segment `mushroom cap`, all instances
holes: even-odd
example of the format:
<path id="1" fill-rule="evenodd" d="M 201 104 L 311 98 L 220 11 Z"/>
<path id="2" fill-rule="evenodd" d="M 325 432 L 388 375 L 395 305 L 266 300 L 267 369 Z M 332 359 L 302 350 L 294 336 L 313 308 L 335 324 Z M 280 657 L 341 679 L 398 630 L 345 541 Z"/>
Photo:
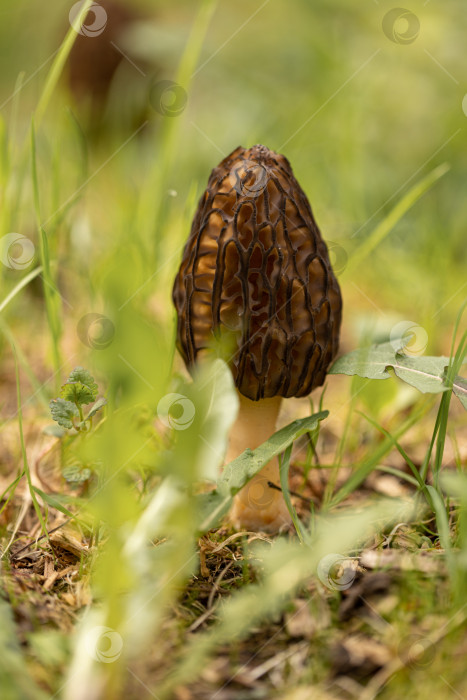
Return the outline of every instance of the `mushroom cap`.
<path id="1" fill-rule="evenodd" d="M 327 369 L 337 352 L 342 308 L 340 288 L 332 270 L 326 245 L 322 239 L 307 198 L 294 176 L 287 158 L 261 145 L 256 145 L 249 149 L 237 148 L 212 171 L 206 190 L 200 199 L 173 289 L 173 299 L 178 315 L 177 346 L 188 368 L 194 365 L 200 352 L 212 348 L 213 340 L 226 332 L 233 339 L 233 350 L 229 362 L 237 389 L 252 401 L 275 396 L 305 396 L 324 382 Z"/>

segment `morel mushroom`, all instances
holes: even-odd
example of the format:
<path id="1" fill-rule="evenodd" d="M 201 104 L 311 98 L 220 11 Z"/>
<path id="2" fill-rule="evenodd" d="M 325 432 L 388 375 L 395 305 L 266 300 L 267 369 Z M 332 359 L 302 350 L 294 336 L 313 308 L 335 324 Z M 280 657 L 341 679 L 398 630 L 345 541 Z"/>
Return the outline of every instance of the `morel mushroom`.
<path id="1" fill-rule="evenodd" d="M 239 146 L 212 171 L 206 191 L 201 197 L 173 290 L 173 299 L 178 315 L 177 346 L 188 368 L 192 367 L 223 333 L 231 337 L 234 349 L 229 361 L 240 400 L 240 412 L 232 430 L 226 462 L 231 461 L 247 448 L 255 448 L 273 434 L 282 397 L 304 397 L 324 382 L 327 369 L 338 349 L 342 304 L 340 289 L 332 270 L 326 245 L 322 239 L 306 196 L 294 176 L 289 161 L 261 144 L 246 150 Z M 276 531 L 290 520 L 281 492 L 268 485 L 279 482 L 278 460 L 273 460 L 237 494 L 230 517 L 234 526 Z"/>

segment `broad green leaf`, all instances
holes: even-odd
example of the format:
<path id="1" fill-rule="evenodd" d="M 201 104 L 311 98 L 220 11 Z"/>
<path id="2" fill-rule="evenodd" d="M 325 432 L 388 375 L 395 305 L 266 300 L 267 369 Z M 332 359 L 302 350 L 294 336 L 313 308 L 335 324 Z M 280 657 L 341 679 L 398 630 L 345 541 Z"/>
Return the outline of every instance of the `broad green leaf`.
<path id="1" fill-rule="evenodd" d="M 328 416 L 328 411 L 323 411 L 311 416 L 294 421 L 277 432 L 263 444 L 254 450 L 248 449 L 224 468 L 223 472 L 219 479 L 215 490 L 198 496 L 198 502 L 201 512 L 202 522 L 199 529 L 203 531 L 213 528 L 228 511 L 234 496 L 262 467 L 274 457 L 285 451 L 296 439 L 317 427 L 319 422 Z"/>
<path id="2" fill-rule="evenodd" d="M 89 371 L 82 367 L 78 366 L 71 372 L 67 381 L 67 384 L 74 383 L 79 383 L 85 386 L 89 391 L 92 397 L 91 401 L 95 401 L 97 399 L 98 391 L 98 387 Z"/>
<path id="3" fill-rule="evenodd" d="M 50 400 L 50 408 L 52 417 L 59 425 L 69 429 L 73 427 L 72 418 L 75 417 L 79 417 L 79 412 L 75 404 L 62 398 Z"/>
<path id="4" fill-rule="evenodd" d="M 103 406 L 107 404 L 107 400 L 104 398 L 99 398 L 89 412 L 87 416 L 86 415 L 86 420 L 87 420 L 93 417 Z"/>
<path id="5" fill-rule="evenodd" d="M 323 411 L 305 418 L 296 420 L 275 433 L 264 443 L 254 450 L 247 449 L 237 458 L 225 467 L 221 476 L 218 481 L 218 489 L 224 493 L 229 492 L 233 495 L 239 491 L 262 467 L 274 457 L 285 451 L 291 443 L 304 434 L 315 429 L 320 421 L 328 416 L 329 411 Z"/>
<path id="6" fill-rule="evenodd" d="M 229 510 L 232 504 L 233 498 L 232 494 L 223 494 L 216 489 L 206 493 L 199 494 L 196 498 L 198 509 L 200 525 L 198 529 L 201 533 L 206 532 L 218 526 L 220 522 Z"/>
<path id="7" fill-rule="evenodd" d="M 445 374 L 449 361 L 449 357 L 409 356 L 397 352 L 393 342 L 387 342 L 365 348 L 358 349 L 338 359 L 329 370 L 329 374 L 340 374 L 353 375 L 373 379 L 388 379 L 391 375 L 388 369 L 392 368 L 398 377 L 423 393 L 437 393 L 449 390 L 445 382 Z M 454 383 L 453 390 L 465 406 L 464 396 L 467 398 L 467 381 L 459 376 Z"/>

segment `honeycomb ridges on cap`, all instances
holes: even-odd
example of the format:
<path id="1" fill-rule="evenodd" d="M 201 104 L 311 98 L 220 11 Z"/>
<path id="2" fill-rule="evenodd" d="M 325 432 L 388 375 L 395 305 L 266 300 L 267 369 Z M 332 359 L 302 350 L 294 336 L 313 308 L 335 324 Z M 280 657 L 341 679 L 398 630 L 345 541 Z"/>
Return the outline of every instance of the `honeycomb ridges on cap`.
<path id="1" fill-rule="evenodd" d="M 212 171 L 206 190 L 200 199 L 173 289 L 173 300 L 178 314 L 177 345 L 187 366 L 192 367 L 201 351 L 212 347 L 214 338 L 226 333 L 234 345 L 229 361 L 236 386 L 242 394 L 253 400 L 279 395 L 284 397 L 305 396 L 314 388 L 323 384 L 328 366 L 337 353 L 342 309 L 340 288 L 332 270 L 326 245 L 322 239 L 307 198 L 294 176 L 287 158 L 260 145 L 247 149 L 237 148 Z"/>

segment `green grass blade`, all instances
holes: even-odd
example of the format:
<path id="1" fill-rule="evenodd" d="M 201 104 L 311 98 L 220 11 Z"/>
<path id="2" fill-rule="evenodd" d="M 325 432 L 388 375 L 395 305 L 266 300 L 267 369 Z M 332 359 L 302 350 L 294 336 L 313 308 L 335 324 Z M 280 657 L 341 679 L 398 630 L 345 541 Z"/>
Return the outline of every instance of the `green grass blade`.
<path id="1" fill-rule="evenodd" d="M 18 207 L 15 208 L 11 197 L 5 195 L 11 188 L 12 165 L 16 157 L 14 150 L 14 146 L 16 142 L 19 118 L 19 100 L 25 76 L 24 71 L 18 75 L 13 93 L 12 102 L 8 126 L 6 120 L 0 116 L 0 146 L 1 150 L 0 159 L 0 181 L 2 189 L 0 212 L 0 231 L 4 232 L 10 230 L 10 225 L 13 211 L 18 211 Z M 18 177 L 17 184 L 17 189 L 21 189 L 22 180 Z"/>
<path id="2" fill-rule="evenodd" d="M 343 458 L 345 448 L 348 438 L 353 414 L 357 400 L 358 393 L 355 389 L 355 378 L 352 378 L 351 385 L 351 397 L 348 403 L 348 408 L 341 437 L 336 448 L 334 459 L 334 466 L 324 492 L 323 499 L 323 509 L 327 508 L 332 498 L 334 492 Z"/>
<path id="3" fill-rule="evenodd" d="M 60 355 L 59 344 L 61 332 L 60 309 L 60 297 L 54 281 L 51 274 L 50 267 L 49 245 L 47 235 L 41 224 L 41 213 L 38 178 L 36 159 L 36 148 L 34 118 L 31 123 L 31 162 L 35 212 L 40 242 L 40 254 L 43 271 L 43 287 L 47 317 L 52 343 L 52 350 L 56 377 L 57 389 L 59 380 L 58 373 L 62 363 Z"/>
<path id="4" fill-rule="evenodd" d="M 51 495 L 43 491 L 34 485 L 33 490 L 51 507 L 59 511 L 65 515 L 72 519 L 76 517 L 73 513 L 60 503 L 60 501 L 55 498 Z"/>
<path id="5" fill-rule="evenodd" d="M 438 532 L 441 545 L 445 552 L 446 560 L 452 577 L 454 573 L 454 562 L 451 545 L 450 529 L 445 504 L 442 497 L 436 489 L 432 485 L 427 485 L 427 489 L 432 500 L 433 508 L 435 513 Z"/>
<path id="6" fill-rule="evenodd" d="M 364 242 L 358 247 L 350 258 L 345 270 L 345 274 L 347 274 L 361 263 L 384 239 L 412 206 L 419 200 L 421 196 L 433 186 L 440 178 L 448 172 L 450 168 L 449 164 L 444 163 L 437 167 L 415 185 L 402 197 L 388 214 L 376 227 Z"/>
<path id="7" fill-rule="evenodd" d="M 386 466 L 380 465 L 382 466 L 376 467 L 376 470 L 385 473 L 395 476 L 400 479 L 406 481 L 416 487 L 420 485 L 419 479 L 412 476 L 398 469 Z"/>
<path id="8" fill-rule="evenodd" d="M 441 471 L 445 445 L 450 403 L 452 395 L 452 390 L 445 393 L 442 397 L 439 409 L 439 425 L 437 435 L 435 457 L 433 465 L 433 482 L 436 489 L 439 489 L 439 476 Z"/>
<path id="9" fill-rule="evenodd" d="M 453 341 L 451 349 L 451 356 L 447 372 L 445 383 L 452 388 L 444 394 L 440 403 L 437 422 L 438 431 L 437 429 L 436 449 L 433 467 L 433 480 L 435 488 L 439 489 L 439 478 L 442 466 L 446 437 L 450 404 L 453 391 L 453 385 L 458 372 L 459 372 L 465 356 L 467 340 L 467 331 L 463 334 L 457 350 L 453 357 L 454 344 L 457 332 L 463 312 L 467 304 L 466 301 L 462 306 L 458 314 L 453 336 Z"/>
<path id="10" fill-rule="evenodd" d="M 450 355 L 452 359 L 455 354 L 454 351 L 455 343 L 459 326 L 461 321 L 462 316 L 467 306 L 467 298 L 461 306 L 458 313 L 454 329 L 451 347 L 451 351 Z M 465 353 L 462 353 L 461 348 L 467 332 L 463 335 L 463 340 L 459 345 L 455 360 L 459 361 L 463 358 Z M 456 371 L 457 372 L 459 368 L 457 368 Z"/>
<path id="11" fill-rule="evenodd" d="M 411 427 L 417 423 L 420 419 L 432 406 L 433 401 L 427 401 L 417 410 L 415 410 L 396 432 L 390 438 L 386 438 L 372 453 L 365 461 L 357 467 L 352 475 L 348 480 L 335 495 L 330 502 L 331 507 L 337 505 L 356 489 L 376 467 L 381 460 L 393 447 L 394 439 L 398 439 L 408 431 Z"/>
<path id="12" fill-rule="evenodd" d="M 158 259 L 159 244 L 162 237 L 159 233 L 162 227 L 164 216 L 165 193 L 167 189 L 167 179 L 175 161 L 178 141 L 178 135 L 182 125 L 182 119 L 164 116 L 161 131 L 158 135 L 159 151 L 158 157 L 154 160 L 154 166 L 149 174 L 146 187 L 143 191 L 138 210 L 136 230 L 140 233 L 146 231 L 145 241 L 153 240 L 155 247 L 155 258 Z M 203 0 L 196 18 L 184 52 L 180 62 L 175 81 L 188 92 L 191 81 L 211 19 L 217 4 L 217 0 Z"/>
<path id="13" fill-rule="evenodd" d="M 44 387 L 44 383 L 38 380 L 32 367 L 25 353 L 21 349 L 20 345 L 16 342 L 16 338 L 6 323 L 0 318 L 0 331 L 3 333 L 10 344 L 15 345 L 18 358 L 21 365 L 26 374 L 31 385 L 34 390 L 34 396 L 38 397 L 44 409 L 48 413 L 49 411 L 49 401 L 50 399 Z"/>
<path id="14" fill-rule="evenodd" d="M 78 35 L 77 31 L 71 25 L 65 37 L 65 38 L 54 59 L 46 80 L 43 90 L 36 109 L 36 123 L 39 125 L 43 117 L 62 72 L 67 59 L 74 43 Z M 80 14 L 75 21 L 77 27 L 81 20 L 85 15 L 92 4 L 93 0 L 85 0 L 81 9 Z"/>
<path id="15" fill-rule="evenodd" d="M 283 497 L 287 506 L 298 536 L 302 544 L 306 544 L 309 540 L 309 535 L 301 522 L 291 501 L 289 489 L 289 475 L 290 461 L 293 445 L 291 444 L 286 450 L 283 456 L 279 456 L 279 461 L 280 481 Z"/>
<path id="16" fill-rule="evenodd" d="M 0 515 L 7 508 L 8 504 L 15 493 L 17 485 L 25 474 L 23 470 L 6 488 L 2 494 L 0 494 L 0 502 L 2 505 L 0 509 Z M 4 557 L 6 552 L 3 552 L 0 558 Z M 9 492 L 8 498 L 6 497 Z"/>
<path id="17" fill-rule="evenodd" d="M 396 438 L 388 431 L 376 421 L 372 419 L 361 411 L 356 411 L 388 439 L 392 440 L 393 444 L 406 462 L 415 478 L 415 483 L 423 489 L 425 485 L 414 463 L 409 457 Z"/>
<path id="18" fill-rule="evenodd" d="M 4 310 L 9 303 L 14 299 L 21 290 L 25 287 L 43 271 L 43 266 L 38 266 L 40 267 L 35 268 L 24 277 L 9 293 L 0 304 L 0 313 Z"/>

